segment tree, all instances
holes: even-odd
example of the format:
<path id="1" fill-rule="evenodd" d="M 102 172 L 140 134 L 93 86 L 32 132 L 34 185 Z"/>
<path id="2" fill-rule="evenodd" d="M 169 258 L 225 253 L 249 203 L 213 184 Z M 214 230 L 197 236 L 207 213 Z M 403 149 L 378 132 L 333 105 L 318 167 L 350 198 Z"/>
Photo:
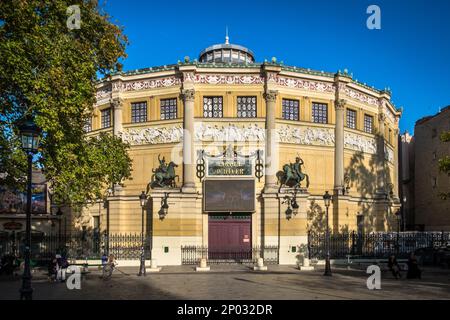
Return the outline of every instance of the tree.
<path id="1" fill-rule="evenodd" d="M 66 168 L 63 172 L 63 176 L 59 175 L 55 172 L 47 170 L 46 172 L 51 176 L 56 177 L 52 181 L 52 191 L 55 203 L 70 203 L 74 206 L 81 206 L 91 201 L 105 197 L 104 190 L 112 188 L 116 185 L 120 185 L 124 179 L 129 179 L 131 176 L 131 159 L 128 154 L 129 145 L 122 142 L 121 138 L 102 132 L 99 136 L 88 139 L 84 150 L 86 154 L 78 158 L 72 157 L 66 159 Z M 89 184 L 90 188 L 84 189 Z"/>
<path id="2" fill-rule="evenodd" d="M 26 116 L 33 116 L 37 125 L 43 130 L 41 148 L 37 157 L 37 165 L 41 167 L 52 187 L 55 201 L 69 205 L 88 201 L 99 195 L 99 190 L 110 180 L 117 180 L 116 172 L 124 173 L 123 178 L 129 176 L 122 166 L 126 163 L 129 167 L 131 163 L 126 153 L 127 147 L 117 139 L 102 135 L 95 141 L 86 139 L 83 127 L 91 113 L 95 98 L 95 87 L 98 75 L 107 77 L 112 73 L 122 69 L 118 59 L 125 58 L 127 39 L 123 34 L 122 28 L 110 22 L 110 18 L 94 0 L 2 0 L 0 4 L 0 136 L 1 172 L 8 172 L 9 183 L 18 178 L 22 169 L 15 164 L 23 163 L 21 152 L 17 147 L 17 130 L 14 122 Z M 67 20 L 71 18 L 67 12 L 68 6 L 79 5 L 81 21 L 80 29 L 68 29 Z M 102 158 L 92 147 L 99 147 L 113 143 L 115 155 Z M 120 163 L 116 161 L 98 164 L 99 159 L 106 161 L 122 159 Z"/>

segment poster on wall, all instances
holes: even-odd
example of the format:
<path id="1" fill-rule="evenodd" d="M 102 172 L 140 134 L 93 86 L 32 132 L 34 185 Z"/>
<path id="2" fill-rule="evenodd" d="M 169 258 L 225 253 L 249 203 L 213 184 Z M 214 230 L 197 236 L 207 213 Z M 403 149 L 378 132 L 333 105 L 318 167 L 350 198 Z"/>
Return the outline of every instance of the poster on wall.
<path id="1" fill-rule="evenodd" d="M 26 211 L 26 203 L 27 201 L 26 192 L 22 192 L 15 190 L 2 186 L 0 186 L 0 214 L 25 213 Z M 32 214 L 46 214 L 46 184 L 32 184 Z"/>
<path id="2" fill-rule="evenodd" d="M 208 179 L 204 181 L 204 212 L 255 212 L 255 183 L 254 179 L 230 179 L 224 180 Z"/>

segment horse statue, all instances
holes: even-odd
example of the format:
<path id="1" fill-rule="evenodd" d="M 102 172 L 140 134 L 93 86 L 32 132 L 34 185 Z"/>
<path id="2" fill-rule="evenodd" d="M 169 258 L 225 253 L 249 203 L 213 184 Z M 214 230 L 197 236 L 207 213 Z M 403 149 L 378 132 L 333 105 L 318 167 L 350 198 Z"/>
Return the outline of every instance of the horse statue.
<path id="1" fill-rule="evenodd" d="M 151 188 L 163 188 L 167 187 L 176 188 L 175 178 L 179 181 L 179 176 L 175 174 L 175 168 L 179 166 L 172 161 L 166 164 L 164 156 L 161 160 L 158 154 L 158 158 L 160 165 L 157 169 L 152 169 L 153 174 L 152 175 L 150 184 L 149 184 Z"/>
<path id="2" fill-rule="evenodd" d="M 301 182 L 306 179 L 306 188 L 310 187 L 309 186 L 309 177 L 307 174 L 303 173 L 301 167 L 304 163 L 301 158 L 297 157 L 295 163 L 285 164 L 282 171 L 278 171 L 276 175 L 278 179 L 278 183 L 280 184 L 280 190 L 283 185 L 286 186 L 296 188 L 301 186 Z"/>

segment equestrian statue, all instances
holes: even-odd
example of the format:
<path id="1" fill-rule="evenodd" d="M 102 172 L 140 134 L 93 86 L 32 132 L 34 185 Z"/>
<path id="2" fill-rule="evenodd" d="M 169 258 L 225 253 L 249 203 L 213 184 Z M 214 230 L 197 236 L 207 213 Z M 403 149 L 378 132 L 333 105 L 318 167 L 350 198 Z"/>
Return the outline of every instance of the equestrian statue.
<path id="1" fill-rule="evenodd" d="M 153 174 L 152 175 L 150 184 L 149 184 L 151 188 L 175 188 L 176 186 L 175 179 L 177 178 L 179 182 L 179 176 L 175 174 L 175 167 L 179 166 L 172 161 L 167 164 L 164 156 L 161 160 L 160 155 L 158 155 L 159 167 L 155 169 L 152 169 Z"/>
<path id="2" fill-rule="evenodd" d="M 309 176 L 302 172 L 302 165 L 304 165 L 303 161 L 300 157 L 296 157 L 295 163 L 285 164 L 282 171 L 278 171 L 276 175 L 278 179 L 278 183 L 280 184 L 280 190 L 283 185 L 286 186 L 296 188 L 301 186 L 301 182 L 306 179 L 306 188 L 310 187 L 309 186 Z"/>

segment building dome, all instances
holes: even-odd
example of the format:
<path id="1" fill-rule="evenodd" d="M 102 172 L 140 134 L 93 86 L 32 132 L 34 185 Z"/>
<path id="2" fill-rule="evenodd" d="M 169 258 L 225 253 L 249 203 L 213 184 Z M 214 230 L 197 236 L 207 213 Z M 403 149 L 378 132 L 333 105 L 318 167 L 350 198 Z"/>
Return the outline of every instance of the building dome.
<path id="1" fill-rule="evenodd" d="M 255 61 L 253 52 L 247 48 L 242 46 L 229 43 L 229 38 L 227 33 L 225 40 L 225 43 L 213 45 L 205 49 L 200 53 L 199 58 L 199 62 L 210 63 L 234 63 L 239 64 L 250 63 L 254 63 Z"/>

